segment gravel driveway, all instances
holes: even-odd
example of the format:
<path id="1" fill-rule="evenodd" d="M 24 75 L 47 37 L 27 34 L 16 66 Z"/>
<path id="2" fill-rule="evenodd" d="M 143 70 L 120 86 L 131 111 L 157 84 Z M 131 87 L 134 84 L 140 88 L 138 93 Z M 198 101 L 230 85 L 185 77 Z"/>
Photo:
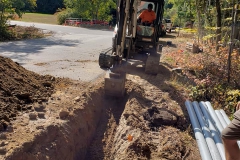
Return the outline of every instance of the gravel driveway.
<path id="1" fill-rule="evenodd" d="M 96 78 L 100 75 L 106 72 L 100 68 L 98 64 L 98 56 L 101 51 L 111 47 L 111 43 L 112 31 L 110 30 L 102 31 L 104 30 L 96 30 L 77 27 L 54 25 L 35 23 L 31 23 L 12 21 L 11 24 L 15 24 L 25 26 L 35 26 L 35 27 L 54 32 L 54 34 L 50 37 L 39 39 L 19 41 L 9 42 L 0 43 L 0 55 L 3 56 L 8 57 L 17 62 L 27 69 L 35 72 L 39 74 L 44 75 L 48 74 L 53 76 L 69 78 L 75 80 L 90 81 Z"/>

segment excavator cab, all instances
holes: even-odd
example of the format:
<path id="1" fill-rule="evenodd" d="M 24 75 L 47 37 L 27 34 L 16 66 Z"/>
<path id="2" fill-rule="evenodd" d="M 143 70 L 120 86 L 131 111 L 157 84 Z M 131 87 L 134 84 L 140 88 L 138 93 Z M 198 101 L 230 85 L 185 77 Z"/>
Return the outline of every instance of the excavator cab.
<path id="1" fill-rule="evenodd" d="M 164 5 L 163 1 L 158 1 L 148 0 L 144 0 L 146 1 L 141 1 L 139 8 L 140 9 L 138 17 L 139 20 L 139 15 L 147 8 L 148 4 L 152 4 L 153 6 L 153 11 L 154 11 L 156 15 L 156 19 L 152 24 L 151 26 L 142 24 L 138 21 L 137 25 L 136 40 L 135 47 L 146 49 L 153 48 L 153 53 L 155 48 L 157 52 L 158 49 L 158 42 L 162 32 L 162 25 L 163 9 Z"/>
<path id="2" fill-rule="evenodd" d="M 159 43 L 159 39 L 162 35 L 162 25 L 164 9 L 164 0 L 117 0 L 117 19 L 112 40 L 112 48 L 105 52 L 100 53 L 99 58 L 99 63 L 100 67 L 109 68 L 115 64 L 119 64 L 123 59 L 127 60 L 130 58 L 134 58 L 134 55 L 137 54 L 137 49 L 146 50 L 149 54 L 145 67 L 145 72 L 151 74 L 157 74 L 159 65 L 160 58 L 160 54 L 158 53 Z M 150 2 L 153 6 L 153 10 L 156 14 L 156 18 L 152 26 L 145 26 L 138 23 L 138 17 L 141 12 L 147 8 Z M 120 90 L 119 93 L 123 93 Z M 120 77 L 125 77 L 123 76 L 117 76 Z M 112 76 L 110 75 L 108 78 Z"/>

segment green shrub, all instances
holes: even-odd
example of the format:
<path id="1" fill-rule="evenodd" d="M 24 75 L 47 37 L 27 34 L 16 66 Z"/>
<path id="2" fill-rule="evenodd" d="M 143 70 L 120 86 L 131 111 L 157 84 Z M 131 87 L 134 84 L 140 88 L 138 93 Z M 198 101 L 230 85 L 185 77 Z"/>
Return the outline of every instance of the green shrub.
<path id="1" fill-rule="evenodd" d="M 240 101 L 240 90 L 236 89 L 232 89 L 222 84 L 218 84 L 213 86 L 198 85 L 194 87 L 192 87 L 190 96 L 193 100 L 200 101 L 210 101 L 212 102 L 215 109 L 224 109 L 227 114 L 231 117 L 236 110 L 235 109 L 237 102 Z"/>
<path id="2" fill-rule="evenodd" d="M 74 10 L 70 9 L 66 9 L 62 11 L 57 14 L 58 25 L 59 23 L 60 25 L 64 24 L 66 19 L 69 18 L 79 18 L 80 17 L 78 13 L 74 12 Z"/>
<path id="3" fill-rule="evenodd" d="M 4 41 L 12 39 L 11 38 L 11 34 L 7 28 L 7 26 L 0 26 L 0 33 L 1 37 L 0 35 L 0 41 Z"/>
<path id="4" fill-rule="evenodd" d="M 233 114 L 235 112 L 235 108 L 238 101 L 240 101 L 240 90 L 236 89 L 238 90 L 230 90 L 226 92 L 226 96 L 225 107 L 229 112 Z"/>

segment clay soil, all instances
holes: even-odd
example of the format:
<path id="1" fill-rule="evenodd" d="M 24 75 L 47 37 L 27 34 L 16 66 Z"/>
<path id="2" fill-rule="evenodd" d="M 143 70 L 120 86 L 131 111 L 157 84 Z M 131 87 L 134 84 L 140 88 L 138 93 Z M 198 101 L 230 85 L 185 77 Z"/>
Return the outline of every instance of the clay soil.
<path id="1" fill-rule="evenodd" d="M 184 103 L 188 95 L 182 83 L 178 82 L 178 78 L 171 72 L 171 68 L 164 65 L 159 65 L 159 74 L 155 75 L 144 74 L 144 70 L 146 58 L 146 54 L 140 54 L 137 59 L 124 63 L 114 70 L 127 72 L 126 90 L 124 98 L 118 98 L 104 95 L 104 78 L 100 77 L 94 81 L 90 83 L 57 78 L 50 76 L 42 76 L 25 69 L 18 64 L 7 58 L 0 57 L 0 71 L 1 69 L 0 87 L 0 159 L 23 160 L 33 160 L 37 159 L 42 160 L 48 159 L 59 160 L 82 159 L 104 159 L 108 160 L 113 159 L 171 159 L 175 160 L 180 159 L 194 160 L 201 159 L 191 127 L 188 115 Z M 164 42 L 163 54 L 168 51 L 178 50 L 178 40 L 170 36 L 163 41 L 171 40 L 175 47 L 167 47 Z"/>

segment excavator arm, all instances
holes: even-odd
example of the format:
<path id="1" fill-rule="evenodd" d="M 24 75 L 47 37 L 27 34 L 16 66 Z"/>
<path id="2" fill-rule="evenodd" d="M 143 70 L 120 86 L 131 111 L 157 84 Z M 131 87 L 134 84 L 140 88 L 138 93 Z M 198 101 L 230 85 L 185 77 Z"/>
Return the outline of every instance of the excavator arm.
<path id="1" fill-rule="evenodd" d="M 145 1 L 137 0 L 117 0 L 117 17 L 116 26 L 114 30 L 115 34 L 113 37 L 112 49 L 106 52 L 102 52 L 99 57 L 99 63 L 100 67 L 112 68 L 116 65 L 121 63 L 123 59 L 127 60 L 130 58 L 134 58 L 135 54 L 137 54 L 135 49 L 140 48 L 151 54 L 149 54 L 145 67 L 145 72 L 151 74 L 157 74 L 159 66 L 160 59 L 160 55 L 158 51 L 159 39 L 161 35 L 161 24 L 163 16 L 164 0 L 143 0 Z M 122 95 L 123 93 L 126 75 L 125 74 L 108 72 L 105 78 L 105 90 L 106 94 L 109 93 L 109 95 Z M 152 3 L 154 6 L 154 10 L 156 14 L 156 19 L 153 27 L 143 26 L 137 23 L 137 19 L 140 12 L 146 8 L 148 3 Z M 139 29 L 143 31 L 145 32 L 139 32 Z"/>

